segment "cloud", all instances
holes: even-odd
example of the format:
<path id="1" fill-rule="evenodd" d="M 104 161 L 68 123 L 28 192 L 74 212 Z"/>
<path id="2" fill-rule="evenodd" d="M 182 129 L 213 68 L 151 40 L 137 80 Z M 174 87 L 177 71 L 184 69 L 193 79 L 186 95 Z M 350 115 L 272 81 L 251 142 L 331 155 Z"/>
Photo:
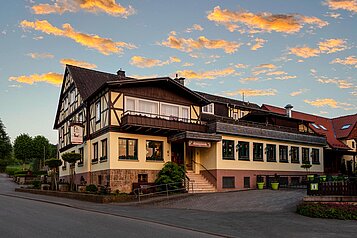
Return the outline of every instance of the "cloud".
<path id="1" fill-rule="evenodd" d="M 327 39 L 327 40 L 319 42 L 317 48 L 312 48 L 307 46 L 299 47 L 294 47 L 289 49 L 290 53 L 303 58 L 308 58 L 317 56 L 321 54 L 329 54 L 333 53 L 347 49 L 346 41 L 342 39 Z"/>
<path id="2" fill-rule="evenodd" d="M 36 74 L 31 75 L 27 76 L 13 76 L 9 78 L 9 81 L 16 81 L 20 83 L 30 84 L 31 85 L 38 82 L 44 82 L 58 86 L 62 83 L 63 77 L 63 75 L 61 74 L 50 72 L 49 73 L 43 74 L 42 75 Z"/>
<path id="3" fill-rule="evenodd" d="M 203 31 L 204 29 L 201 25 L 197 24 L 193 24 L 192 27 L 186 29 L 185 32 L 189 33 L 193 31 Z"/>
<path id="4" fill-rule="evenodd" d="M 154 74 L 152 75 L 144 75 L 146 76 L 142 75 L 131 75 L 128 77 L 130 77 L 137 79 L 141 79 L 152 78 L 156 78 L 160 75 Z"/>
<path id="5" fill-rule="evenodd" d="M 239 81 L 242 83 L 246 83 L 250 81 L 257 81 L 260 79 L 257 77 L 245 77 L 247 78 L 243 78 Z"/>
<path id="6" fill-rule="evenodd" d="M 135 10 L 130 6 L 124 7 L 118 3 L 114 0 L 55 0 L 54 4 L 41 4 L 35 5 L 31 8 L 35 14 L 50 14 L 54 13 L 58 14 L 62 14 L 66 12 L 77 12 L 82 9 L 83 10 L 94 13 L 103 12 L 113 16 L 119 17 L 123 17 L 125 18 L 135 13 Z"/>
<path id="7" fill-rule="evenodd" d="M 345 103 L 339 102 L 331 98 L 324 98 L 322 99 L 318 99 L 310 101 L 311 100 L 304 100 L 304 102 L 313 106 L 318 107 L 325 107 L 338 108 L 342 108 L 352 106 L 351 104 L 347 103 Z"/>
<path id="8" fill-rule="evenodd" d="M 355 12 L 353 13 L 357 13 L 357 1 L 355 0 L 328 0 L 323 3 L 328 6 L 330 9 L 334 10 L 338 10 L 340 9 Z"/>
<path id="9" fill-rule="evenodd" d="M 275 77 L 276 80 L 285 80 L 297 78 L 297 76 L 293 75 L 285 75 L 287 76 Z"/>
<path id="10" fill-rule="evenodd" d="M 50 58 L 54 58 L 54 55 L 49 53 L 28 53 L 27 55 L 31 57 L 33 59 L 37 59 Z"/>
<path id="11" fill-rule="evenodd" d="M 263 47 L 264 43 L 265 43 L 268 41 L 260 38 L 256 38 L 255 40 L 255 44 L 251 47 L 251 50 L 256 51 L 258 49 Z"/>
<path id="12" fill-rule="evenodd" d="M 226 95 L 230 96 L 243 95 L 243 94 L 246 96 L 274 96 L 277 94 L 277 90 L 275 89 L 265 89 L 261 90 L 255 89 L 239 89 L 239 90 L 231 92 L 227 92 Z"/>
<path id="13" fill-rule="evenodd" d="M 329 83 L 335 84 L 340 88 L 342 89 L 351 88 L 353 87 L 353 83 L 347 82 L 349 81 L 343 80 L 331 79 L 319 78 L 317 81 L 324 84 L 331 84 Z"/>
<path id="14" fill-rule="evenodd" d="M 267 76 L 278 75 L 283 75 L 288 74 L 284 71 L 270 71 L 272 72 L 267 72 L 266 74 Z"/>
<path id="15" fill-rule="evenodd" d="M 215 70 L 200 72 L 196 72 L 192 70 L 188 70 L 178 71 L 178 74 L 182 76 L 182 77 L 196 79 L 214 79 L 218 77 L 225 77 L 234 73 L 235 72 L 234 68 L 228 68 L 220 70 Z"/>
<path id="16" fill-rule="evenodd" d="M 212 21 L 218 24 L 224 25 L 231 31 L 237 29 L 241 26 L 246 26 L 252 34 L 251 30 L 255 30 L 269 32 L 275 31 L 276 32 L 281 32 L 290 34 L 299 32 L 305 25 L 315 26 L 321 28 L 328 25 L 328 22 L 322 20 L 316 17 L 310 17 L 297 14 L 273 14 L 268 12 L 256 13 L 256 14 L 243 9 L 239 11 L 231 11 L 227 9 L 221 9 L 218 5 L 208 14 L 207 18 Z"/>
<path id="17" fill-rule="evenodd" d="M 249 67 L 249 65 L 243 64 L 235 64 L 237 65 L 233 65 L 237 68 L 242 68 L 243 69 Z"/>
<path id="18" fill-rule="evenodd" d="M 292 97 L 297 96 L 306 92 L 310 90 L 303 88 L 305 89 L 300 89 L 297 91 L 292 92 L 291 91 L 290 96 L 294 96 Z"/>
<path id="19" fill-rule="evenodd" d="M 71 39 L 80 44 L 89 48 L 95 49 L 104 55 L 108 55 L 114 53 L 122 53 L 123 48 L 131 49 L 136 48 L 135 45 L 122 42 L 115 42 L 108 38 L 101 38 L 100 36 L 87 34 L 75 31 L 70 24 L 63 24 L 61 29 L 53 26 L 46 20 L 32 22 L 24 20 L 20 23 L 21 27 L 26 28 L 31 28 L 44 33 L 51 35 L 66 37 Z"/>
<path id="20" fill-rule="evenodd" d="M 74 59 L 61 59 L 60 62 L 61 64 L 66 65 L 66 64 L 71 65 L 82 67 L 86 68 L 91 69 L 97 68 L 98 67 L 94 64 L 83 61 L 79 61 Z"/>
<path id="21" fill-rule="evenodd" d="M 190 67 L 194 65 L 195 64 L 187 62 L 183 64 L 182 63 L 182 67 Z"/>
<path id="22" fill-rule="evenodd" d="M 338 63 L 338 64 L 349 65 L 354 67 L 357 68 L 357 60 L 356 56 L 349 56 L 344 59 L 337 58 L 329 63 L 333 64 Z"/>
<path id="23" fill-rule="evenodd" d="M 257 69 L 273 69 L 277 68 L 277 66 L 273 64 L 261 64 L 255 67 Z"/>
<path id="24" fill-rule="evenodd" d="M 179 58 L 175 57 L 170 57 L 170 59 L 165 61 L 162 61 L 157 59 L 147 58 L 139 56 L 133 56 L 131 59 L 130 64 L 134 65 L 141 68 L 149 68 L 157 66 L 162 66 L 177 62 L 181 62 L 181 60 Z"/>
<path id="25" fill-rule="evenodd" d="M 205 48 L 208 49 L 223 49 L 226 53 L 231 54 L 237 51 L 238 49 L 242 44 L 234 41 L 228 41 L 220 39 L 218 40 L 212 40 L 208 39 L 204 36 L 200 36 L 197 40 L 195 40 L 191 38 L 186 39 L 184 38 L 178 38 L 175 36 L 171 34 L 167 39 L 167 40 L 160 43 L 159 44 L 167 47 L 177 49 L 184 52 L 191 52 L 194 50 Z"/>

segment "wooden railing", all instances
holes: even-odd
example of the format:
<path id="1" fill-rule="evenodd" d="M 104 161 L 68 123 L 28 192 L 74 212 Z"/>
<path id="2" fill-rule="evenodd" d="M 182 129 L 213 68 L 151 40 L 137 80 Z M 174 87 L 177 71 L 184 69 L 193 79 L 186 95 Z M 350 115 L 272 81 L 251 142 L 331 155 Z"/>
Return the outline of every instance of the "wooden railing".
<path id="1" fill-rule="evenodd" d="M 331 195 L 350 196 L 357 196 L 357 181 L 338 181 L 334 182 L 323 182 L 317 183 L 317 189 L 316 187 L 316 183 L 309 184 L 307 192 L 308 195 L 317 196 Z M 316 189 L 318 190 L 313 190 Z"/>

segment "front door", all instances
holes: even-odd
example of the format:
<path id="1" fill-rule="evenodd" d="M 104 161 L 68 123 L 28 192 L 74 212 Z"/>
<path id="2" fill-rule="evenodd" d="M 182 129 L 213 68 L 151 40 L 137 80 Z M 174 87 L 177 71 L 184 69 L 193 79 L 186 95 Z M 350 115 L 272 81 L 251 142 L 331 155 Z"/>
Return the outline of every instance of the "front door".
<path id="1" fill-rule="evenodd" d="M 179 165 L 184 165 L 184 143 L 182 142 L 180 143 L 172 143 L 171 146 L 171 161 L 174 162 Z"/>
<path id="2" fill-rule="evenodd" d="M 196 148 L 192 147 L 187 146 L 186 149 L 186 155 L 185 162 L 186 168 L 187 170 L 191 170 L 192 171 L 194 167 L 194 163 L 193 160 L 194 162 L 195 149 Z"/>

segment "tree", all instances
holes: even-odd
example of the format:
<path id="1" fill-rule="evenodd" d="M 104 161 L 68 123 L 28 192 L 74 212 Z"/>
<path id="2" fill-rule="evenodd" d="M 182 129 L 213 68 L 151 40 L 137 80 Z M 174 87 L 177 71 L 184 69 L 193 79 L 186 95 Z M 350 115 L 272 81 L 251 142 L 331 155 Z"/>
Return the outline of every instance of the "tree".
<path id="1" fill-rule="evenodd" d="M 5 169 L 9 159 L 10 159 L 12 151 L 12 147 L 9 136 L 7 134 L 5 130 L 5 127 L 0 118 L 0 171 L 4 170 Z"/>
<path id="2" fill-rule="evenodd" d="M 69 153 L 65 153 L 62 155 L 62 159 L 70 164 L 70 186 L 71 190 L 74 190 L 74 171 L 75 163 L 79 160 L 81 159 L 81 155 L 79 153 L 75 153 L 71 152 Z"/>
<path id="3" fill-rule="evenodd" d="M 32 161 L 34 162 L 33 167 L 34 170 L 40 170 L 43 164 L 42 162 L 47 159 L 50 158 L 50 145 L 49 140 L 45 137 L 41 135 L 37 135 L 39 136 L 35 136 L 32 141 L 32 155 L 34 160 Z"/>
<path id="4" fill-rule="evenodd" d="M 57 176 L 58 166 L 59 168 L 62 164 L 62 161 L 56 158 L 53 158 L 45 160 L 45 165 L 46 165 L 50 168 L 51 184 L 52 190 L 54 187 L 56 191 L 57 189 Z"/>
<path id="5" fill-rule="evenodd" d="M 16 159 L 20 161 L 24 164 L 29 163 L 32 161 L 33 155 L 32 142 L 32 138 L 27 134 L 22 134 L 18 136 L 17 136 L 14 142 L 14 154 Z"/>

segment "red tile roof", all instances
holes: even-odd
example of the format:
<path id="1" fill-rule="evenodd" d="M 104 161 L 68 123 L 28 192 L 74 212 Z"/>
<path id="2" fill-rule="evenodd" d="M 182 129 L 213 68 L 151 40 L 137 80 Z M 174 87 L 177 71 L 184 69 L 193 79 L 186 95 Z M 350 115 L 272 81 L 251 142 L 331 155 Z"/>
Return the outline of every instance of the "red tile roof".
<path id="1" fill-rule="evenodd" d="M 335 132 L 336 136 L 338 139 L 347 138 L 350 134 L 353 129 L 356 125 L 357 121 L 357 114 L 353 114 L 355 115 L 349 115 L 336 118 L 332 119 L 333 125 Z M 350 125 L 348 128 L 344 129 L 341 128 L 344 126 L 348 126 L 346 125 Z"/>
<path id="2" fill-rule="evenodd" d="M 314 123 L 309 124 L 310 128 L 316 133 L 326 136 L 327 142 L 330 147 L 337 149 L 351 149 L 347 145 L 340 141 L 339 138 L 343 138 L 336 135 L 337 134 L 342 135 L 341 131 L 337 133 L 336 132 L 335 128 L 346 121 L 348 121 L 347 119 L 343 120 L 338 118 L 332 119 L 322 117 L 301 112 L 292 111 L 292 117 L 298 119 L 308 121 L 313 121 Z M 285 114 L 285 110 L 286 109 L 270 105 L 263 104 L 262 109 L 281 114 Z M 357 115 L 353 115 L 349 116 L 344 116 L 347 118 L 356 117 L 357 120 Z M 334 124 L 334 119 L 336 121 Z M 352 124 L 351 127 L 352 130 Z"/>

